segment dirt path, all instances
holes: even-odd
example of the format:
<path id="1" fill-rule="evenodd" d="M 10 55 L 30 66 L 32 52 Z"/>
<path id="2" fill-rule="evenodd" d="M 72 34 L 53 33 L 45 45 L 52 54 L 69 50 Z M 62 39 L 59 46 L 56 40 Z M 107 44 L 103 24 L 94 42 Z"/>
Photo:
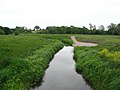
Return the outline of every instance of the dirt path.
<path id="1" fill-rule="evenodd" d="M 73 46 L 75 47 L 76 46 L 91 46 L 89 47 L 93 46 L 96 46 L 98 44 L 91 43 L 79 42 L 75 39 L 75 36 L 71 36 L 72 41 L 74 42 Z"/>

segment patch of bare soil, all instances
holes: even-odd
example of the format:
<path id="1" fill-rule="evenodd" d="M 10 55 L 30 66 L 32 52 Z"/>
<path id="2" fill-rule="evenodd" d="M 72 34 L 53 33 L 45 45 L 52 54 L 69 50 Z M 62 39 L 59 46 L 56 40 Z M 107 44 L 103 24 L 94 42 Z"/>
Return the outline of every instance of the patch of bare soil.
<path id="1" fill-rule="evenodd" d="M 71 36 L 72 41 L 74 42 L 73 46 L 75 47 L 76 46 L 87 46 L 91 47 L 92 46 L 96 46 L 98 44 L 92 43 L 80 42 L 77 41 L 75 37 L 76 36 Z"/>

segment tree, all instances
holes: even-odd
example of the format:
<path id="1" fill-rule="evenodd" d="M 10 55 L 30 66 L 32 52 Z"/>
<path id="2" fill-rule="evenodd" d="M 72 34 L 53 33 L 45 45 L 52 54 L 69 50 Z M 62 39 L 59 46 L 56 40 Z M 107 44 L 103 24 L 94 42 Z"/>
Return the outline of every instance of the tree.
<path id="1" fill-rule="evenodd" d="M 14 29 L 14 34 L 17 35 L 24 33 L 27 31 L 27 28 L 23 26 L 24 27 L 16 26 L 15 31 Z"/>
<path id="2" fill-rule="evenodd" d="M 80 28 L 80 32 L 81 30 L 80 34 L 89 34 L 90 33 L 88 27 L 87 29 L 84 25 L 83 28 Z"/>
<path id="3" fill-rule="evenodd" d="M 94 25 L 93 28 L 93 30 L 96 30 L 96 25 Z"/>
<path id="4" fill-rule="evenodd" d="M 104 31 L 105 29 L 106 28 L 102 25 L 100 25 L 99 28 L 99 30 Z"/>
<path id="5" fill-rule="evenodd" d="M 0 35 L 4 35 L 5 33 L 1 28 L 0 31 Z"/>
<path id="6" fill-rule="evenodd" d="M 100 25 L 98 31 L 99 29 L 99 34 L 106 34 L 105 27 L 102 25 Z"/>
<path id="7" fill-rule="evenodd" d="M 39 30 L 40 28 L 37 24 L 34 28 L 34 30 Z"/>
<path id="8" fill-rule="evenodd" d="M 116 28 L 116 24 L 112 23 L 108 26 L 107 25 L 108 30 L 108 34 L 115 34 Z"/>
<path id="9" fill-rule="evenodd" d="M 93 26 L 90 22 L 89 26 L 90 30 L 93 30 Z"/>
<path id="10" fill-rule="evenodd" d="M 114 35 L 120 35 L 120 22 L 117 26 L 116 24 L 116 28 L 113 32 Z"/>
<path id="11" fill-rule="evenodd" d="M 17 35 L 21 34 L 20 30 L 18 29 L 16 30 L 15 30 L 14 34 Z"/>
<path id="12" fill-rule="evenodd" d="M 7 27 L 3 27 L 3 29 L 6 35 L 11 34 L 13 33 L 11 29 Z"/>

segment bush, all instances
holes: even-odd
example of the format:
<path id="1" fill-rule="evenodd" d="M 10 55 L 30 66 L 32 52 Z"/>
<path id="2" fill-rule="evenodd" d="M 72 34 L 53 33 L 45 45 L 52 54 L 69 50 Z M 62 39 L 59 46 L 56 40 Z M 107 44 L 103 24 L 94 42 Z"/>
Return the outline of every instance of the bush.
<path id="1" fill-rule="evenodd" d="M 0 35 L 4 35 L 6 33 L 4 31 L 0 29 Z"/>

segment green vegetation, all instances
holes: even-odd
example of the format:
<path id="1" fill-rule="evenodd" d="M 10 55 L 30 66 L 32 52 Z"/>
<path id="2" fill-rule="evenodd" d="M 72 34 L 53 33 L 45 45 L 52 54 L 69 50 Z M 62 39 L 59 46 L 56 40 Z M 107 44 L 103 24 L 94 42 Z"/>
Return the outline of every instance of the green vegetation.
<path id="1" fill-rule="evenodd" d="M 89 24 L 89 28 L 84 27 L 86 26 L 81 27 L 69 26 L 71 27 L 65 26 L 59 26 L 61 27 L 57 26 L 50 26 L 46 27 L 45 31 L 44 29 L 38 31 L 40 32 L 37 33 L 46 34 L 91 34 L 89 35 L 95 34 L 102 35 L 106 34 L 115 35 L 120 35 L 120 24 L 116 24 L 112 23 L 108 26 L 107 27 L 106 31 L 105 28 L 103 25 L 101 25 L 97 28 L 96 29 L 96 25 Z"/>
<path id="2" fill-rule="evenodd" d="M 70 47 L 73 43 L 71 39 L 69 34 L 48 34 L 50 35 L 46 34 L 41 34 L 40 36 L 43 38 L 48 39 L 52 39 L 59 40 L 65 44 L 67 47 L 69 45 Z"/>
<path id="3" fill-rule="evenodd" d="M 31 33 L 31 29 L 27 29 L 27 27 L 21 27 L 15 26 L 17 27 L 12 29 L 8 27 L 4 27 L 0 26 L 0 35 L 6 35 L 13 34 L 17 35 L 22 34 L 26 34 Z"/>
<path id="4" fill-rule="evenodd" d="M 120 36 L 116 36 L 102 35 L 104 36 L 98 35 L 75 35 L 77 36 L 77 40 L 79 41 L 94 42 L 99 44 L 98 46 L 92 47 L 75 47 L 74 53 L 75 51 L 76 64 L 76 68 L 79 73 L 83 73 L 82 74 L 85 78 L 92 86 L 95 90 L 120 90 Z"/>
<path id="5" fill-rule="evenodd" d="M 45 71 L 53 57 L 55 53 L 59 50 L 65 45 L 72 45 L 72 42 L 70 38 L 70 35 L 57 34 L 32 34 L 26 35 L 20 34 L 22 35 L 1 35 L 0 38 L 0 90 L 26 90 L 37 83 L 38 82 L 42 81 L 42 77 L 44 76 Z M 76 39 L 79 41 L 89 42 L 98 43 L 98 45 L 94 47 L 75 47 L 74 53 L 75 53 L 76 64 L 76 68 L 79 73 L 81 73 L 84 77 L 92 86 L 95 90 L 120 90 L 120 36 L 100 35 L 76 35 Z"/>
<path id="6" fill-rule="evenodd" d="M 70 44 L 72 43 L 69 37 L 70 36 L 63 35 L 63 37 L 57 36 L 58 35 L 52 37 L 52 35 L 22 35 L 16 36 L 12 35 L 6 36 L 2 35 L 0 40 L 0 90 L 25 90 L 37 83 L 41 81 L 46 69 L 47 68 L 50 61 L 52 59 L 54 54 L 64 46 L 63 42 L 66 44 Z M 65 38 L 67 39 L 64 39 Z"/>
<path id="7" fill-rule="evenodd" d="M 118 24 L 110 23 L 112 24 L 108 25 L 105 29 L 104 25 L 100 25 L 97 29 L 96 25 L 89 24 L 89 28 L 84 27 L 86 26 L 80 27 L 76 27 L 72 25 L 68 27 L 69 26 L 47 26 L 46 29 L 41 29 L 40 26 L 36 25 L 34 28 L 34 30 L 28 29 L 29 28 L 22 26 L 24 27 L 17 26 L 14 28 L 4 27 L 0 26 L 0 35 L 4 35 L 13 34 L 17 35 L 22 34 L 34 33 L 41 34 L 85 34 L 96 35 L 94 34 L 101 35 L 106 35 L 104 34 L 109 35 L 120 35 L 120 23 Z"/>

